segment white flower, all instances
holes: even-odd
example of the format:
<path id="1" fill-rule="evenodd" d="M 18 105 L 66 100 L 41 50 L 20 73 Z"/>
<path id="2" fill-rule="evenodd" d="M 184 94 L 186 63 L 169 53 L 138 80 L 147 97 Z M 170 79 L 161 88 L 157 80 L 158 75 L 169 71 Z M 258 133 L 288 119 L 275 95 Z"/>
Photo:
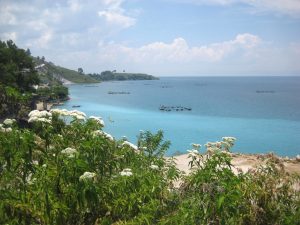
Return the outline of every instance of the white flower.
<path id="1" fill-rule="evenodd" d="M 198 150 L 194 149 L 190 150 L 187 150 L 189 156 L 193 156 L 194 157 L 198 155 L 199 154 Z"/>
<path id="2" fill-rule="evenodd" d="M 43 118 L 38 118 L 36 121 L 47 123 L 51 123 L 51 119 Z"/>
<path id="3" fill-rule="evenodd" d="M 33 174 L 31 173 L 30 172 L 26 178 L 26 182 L 30 185 L 32 185 L 36 180 L 36 178 L 32 178 Z"/>
<path id="4" fill-rule="evenodd" d="M 51 123 L 52 119 L 52 115 L 51 113 L 44 110 L 45 111 L 32 110 L 34 111 L 32 111 L 28 114 L 29 118 L 28 122 L 30 123 L 34 122 L 38 122 Z"/>
<path id="5" fill-rule="evenodd" d="M 64 116 L 68 116 L 69 115 L 69 111 L 65 109 L 51 109 L 50 112 L 54 114 L 58 114 Z"/>
<path id="6" fill-rule="evenodd" d="M 80 115 L 84 117 L 86 117 L 86 114 L 83 112 L 77 110 L 73 110 L 69 112 L 72 114 L 72 113 L 75 114 Z"/>
<path id="7" fill-rule="evenodd" d="M 222 137 L 222 140 L 226 142 L 232 142 L 236 141 L 236 138 L 232 137 Z"/>
<path id="8" fill-rule="evenodd" d="M 85 117 L 81 115 L 71 115 L 78 120 L 85 120 Z"/>
<path id="9" fill-rule="evenodd" d="M 7 132 L 12 132 L 12 128 L 8 127 L 9 128 L 3 128 L 1 125 L 0 127 L 0 130 L 1 132 L 5 132 L 9 133 Z"/>
<path id="10" fill-rule="evenodd" d="M 124 170 L 120 172 L 120 175 L 123 176 L 132 176 L 133 174 L 131 171 L 131 169 L 127 168 L 126 169 L 122 169 Z"/>
<path id="11" fill-rule="evenodd" d="M 36 113 L 39 113 L 39 110 L 35 110 L 31 111 L 28 115 L 30 117 L 34 116 Z"/>
<path id="12" fill-rule="evenodd" d="M 132 143 L 128 141 L 124 141 L 122 145 L 123 146 L 128 146 L 133 149 L 133 150 L 138 151 L 138 147 Z"/>
<path id="13" fill-rule="evenodd" d="M 160 168 L 156 165 L 152 164 L 151 163 L 150 168 L 154 170 L 158 170 Z"/>
<path id="14" fill-rule="evenodd" d="M 103 136 L 112 141 L 114 140 L 112 139 L 114 139 L 112 135 L 100 130 L 95 130 L 97 131 L 93 131 L 92 134 L 94 136 Z"/>
<path id="15" fill-rule="evenodd" d="M 211 147 L 213 143 L 211 142 L 207 142 L 205 145 L 206 149 L 207 148 Z"/>
<path id="16" fill-rule="evenodd" d="M 206 148 L 221 148 L 223 143 L 224 142 L 207 142 L 205 145 Z"/>
<path id="17" fill-rule="evenodd" d="M 77 119 L 78 120 L 85 120 L 86 116 L 86 114 L 80 111 L 76 110 L 71 110 L 73 111 L 70 111 L 69 110 L 68 115 L 73 117 Z"/>
<path id="18" fill-rule="evenodd" d="M 84 172 L 84 174 L 79 177 L 79 181 L 88 181 L 92 180 L 96 177 L 96 173 L 90 172 Z"/>
<path id="19" fill-rule="evenodd" d="M 51 109 L 50 111 L 51 113 L 55 113 L 60 114 L 61 112 L 61 110 L 59 109 Z"/>
<path id="20" fill-rule="evenodd" d="M 100 117 L 90 116 L 89 119 L 96 121 L 99 125 L 104 126 L 105 126 L 105 124 L 102 118 Z"/>
<path id="21" fill-rule="evenodd" d="M 69 111 L 65 109 L 51 109 L 50 112 L 53 113 L 58 114 L 62 116 L 71 116 L 78 120 L 85 120 L 86 116 L 86 114 L 80 111 L 76 110 Z"/>
<path id="22" fill-rule="evenodd" d="M 77 153 L 77 150 L 69 147 L 61 151 L 62 154 L 67 155 L 68 158 L 74 158 Z"/>
<path id="23" fill-rule="evenodd" d="M 223 153 L 229 156 L 231 156 L 231 153 L 227 151 L 222 150 L 221 153 Z"/>
<path id="24" fill-rule="evenodd" d="M 14 119 L 5 119 L 3 123 L 8 126 L 10 126 L 15 122 L 17 121 Z"/>
<path id="25" fill-rule="evenodd" d="M 193 143 L 191 144 L 194 149 L 198 149 L 202 146 L 199 144 Z"/>

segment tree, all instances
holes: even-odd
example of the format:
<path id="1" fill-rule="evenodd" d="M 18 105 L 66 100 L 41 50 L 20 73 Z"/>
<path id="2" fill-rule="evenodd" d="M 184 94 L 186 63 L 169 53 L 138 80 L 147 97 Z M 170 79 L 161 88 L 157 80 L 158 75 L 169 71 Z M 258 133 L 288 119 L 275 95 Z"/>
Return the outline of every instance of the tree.
<path id="1" fill-rule="evenodd" d="M 83 74 L 84 73 L 82 68 L 78 68 L 78 73 Z"/>
<path id="2" fill-rule="evenodd" d="M 10 40 L 6 42 L 0 42 L 0 83 L 6 86 L 10 86 L 16 88 L 22 92 L 27 91 L 32 89 L 32 85 L 38 84 L 39 80 L 38 76 L 34 68 L 34 64 L 32 59 L 27 53 L 24 49 L 20 49 L 13 43 L 14 42 Z"/>
<path id="3" fill-rule="evenodd" d="M 31 56 L 31 52 L 29 48 L 27 48 L 26 53 L 28 56 Z"/>

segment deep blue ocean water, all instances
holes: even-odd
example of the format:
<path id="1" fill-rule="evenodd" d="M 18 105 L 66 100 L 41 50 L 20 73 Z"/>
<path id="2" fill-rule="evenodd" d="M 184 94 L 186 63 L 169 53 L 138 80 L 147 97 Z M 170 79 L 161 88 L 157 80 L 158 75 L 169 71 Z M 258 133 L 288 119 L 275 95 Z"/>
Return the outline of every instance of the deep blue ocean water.
<path id="1" fill-rule="evenodd" d="M 233 136 L 238 139 L 233 150 L 237 152 L 250 153 L 263 153 L 272 151 L 283 156 L 294 156 L 300 153 L 300 77 L 163 77 L 159 80 L 147 81 L 122 81 L 104 82 L 99 84 L 83 85 L 70 85 L 69 89 L 71 100 L 67 102 L 60 108 L 73 109 L 72 105 L 82 105 L 77 109 L 89 115 L 102 116 L 106 124 L 104 131 L 111 133 L 114 137 L 119 138 L 126 136 L 131 142 L 135 143 L 140 130 L 149 130 L 154 132 L 160 129 L 164 130 L 165 140 L 170 140 L 172 144 L 167 154 L 171 155 L 178 152 L 185 153 L 192 143 L 204 144 L 208 141 L 218 141 L 224 136 Z M 192 111 L 175 111 L 167 112 L 158 110 L 161 105 L 191 107 Z M 116 92 L 130 92 L 130 94 L 108 94 L 109 91 Z"/>

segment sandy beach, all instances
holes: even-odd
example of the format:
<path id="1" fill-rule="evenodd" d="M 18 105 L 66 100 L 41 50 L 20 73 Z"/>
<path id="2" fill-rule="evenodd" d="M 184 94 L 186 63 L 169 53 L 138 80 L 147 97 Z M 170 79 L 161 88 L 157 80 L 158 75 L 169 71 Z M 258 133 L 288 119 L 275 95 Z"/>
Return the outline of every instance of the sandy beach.
<path id="1" fill-rule="evenodd" d="M 271 154 L 247 154 L 231 153 L 232 158 L 233 170 L 236 173 L 238 173 L 238 170 L 242 170 L 244 173 L 248 171 L 250 169 L 256 168 L 260 166 L 265 164 L 268 158 L 271 157 Z M 300 158 L 295 158 L 297 157 L 291 158 L 284 158 L 276 156 L 274 156 L 277 160 L 278 158 L 278 163 L 282 163 L 283 164 L 286 171 L 287 172 L 291 174 L 295 173 L 300 175 Z M 190 173 L 189 165 L 188 164 L 190 160 L 188 157 L 188 154 L 182 154 L 184 155 L 174 156 L 178 169 L 186 173 Z"/>

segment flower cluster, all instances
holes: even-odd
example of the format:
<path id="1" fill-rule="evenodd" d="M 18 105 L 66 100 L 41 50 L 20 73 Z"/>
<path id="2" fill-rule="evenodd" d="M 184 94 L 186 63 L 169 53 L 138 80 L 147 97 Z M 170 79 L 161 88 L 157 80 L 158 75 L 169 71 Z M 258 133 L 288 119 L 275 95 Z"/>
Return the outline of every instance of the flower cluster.
<path id="1" fill-rule="evenodd" d="M 212 155 L 217 151 L 221 151 L 223 142 L 207 142 L 205 145 L 207 152 L 208 155 Z"/>
<path id="2" fill-rule="evenodd" d="M 12 128 L 10 126 L 17 121 L 14 119 L 5 119 L 3 122 L 3 124 L 0 123 L 0 132 L 11 132 L 12 130 Z"/>
<path id="3" fill-rule="evenodd" d="M 199 150 L 201 147 L 201 145 L 199 144 L 193 143 L 191 144 L 193 148 L 194 149 L 195 149 Z"/>
<path id="4" fill-rule="evenodd" d="M 7 126 L 11 126 L 12 124 L 16 122 L 16 120 L 14 119 L 5 119 L 3 123 L 3 124 Z"/>
<path id="5" fill-rule="evenodd" d="M 229 151 L 229 149 L 233 146 L 235 141 L 236 141 L 236 138 L 232 137 L 222 137 L 223 143 L 222 141 L 225 150 L 228 151 Z"/>
<path id="6" fill-rule="evenodd" d="M 101 130 L 97 130 L 92 132 L 93 136 L 103 136 L 112 141 L 114 140 L 113 136 L 112 135 L 105 132 Z"/>
<path id="7" fill-rule="evenodd" d="M 132 176 L 133 174 L 131 170 L 132 169 L 127 168 L 126 169 L 122 169 L 124 170 L 120 172 L 120 175 L 123 176 Z"/>
<path id="8" fill-rule="evenodd" d="M 189 158 L 190 157 L 196 157 L 198 154 L 199 156 L 199 154 L 198 150 L 194 149 L 190 150 L 187 150 Z"/>
<path id="9" fill-rule="evenodd" d="M 132 143 L 128 141 L 124 141 L 122 145 L 123 146 L 128 146 L 133 149 L 133 150 L 138 151 L 138 147 Z"/>
<path id="10" fill-rule="evenodd" d="M 6 128 L 2 125 L 4 124 L 0 124 L 0 132 L 11 132 L 12 130 L 12 128 L 10 127 Z"/>
<path id="11" fill-rule="evenodd" d="M 69 158 L 74 158 L 77 153 L 77 150 L 69 147 L 61 151 L 61 154 L 65 155 Z"/>
<path id="12" fill-rule="evenodd" d="M 102 126 L 103 128 L 105 125 L 105 124 L 102 118 L 101 117 L 91 116 L 90 115 L 89 119 L 96 121 L 98 125 Z"/>
<path id="13" fill-rule="evenodd" d="M 77 110 L 73 110 L 69 111 L 65 109 L 51 109 L 50 112 L 54 114 L 57 114 L 61 116 L 70 116 L 78 120 L 85 120 L 86 116 L 86 114 L 82 112 Z"/>
<path id="14" fill-rule="evenodd" d="M 29 117 L 28 123 L 29 121 L 29 123 L 36 122 L 51 123 L 52 119 L 52 115 L 51 113 L 44 110 L 42 111 L 36 110 L 31 111 L 28 115 Z"/>
<path id="15" fill-rule="evenodd" d="M 92 180 L 96 177 L 96 173 L 90 172 L 84 172 L 84 174 L 79 177 L 79 181 L 91 181 Z"/>
<path id="16" fill-rule="evenodd" d="M 234 137 L 222 137 L 222 140 L 228 142 L 232 143 L 236 141 L 236 138 Z"/>

